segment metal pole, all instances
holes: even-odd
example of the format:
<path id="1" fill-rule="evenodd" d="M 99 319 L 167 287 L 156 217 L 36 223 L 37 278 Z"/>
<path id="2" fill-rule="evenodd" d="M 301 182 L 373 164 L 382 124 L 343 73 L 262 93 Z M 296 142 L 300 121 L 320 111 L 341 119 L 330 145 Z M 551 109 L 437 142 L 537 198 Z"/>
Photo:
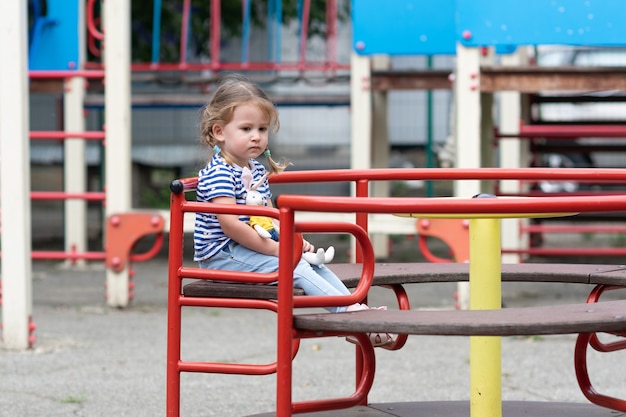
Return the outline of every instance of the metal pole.
<path id="1" fill-rule="evenodd" d="M 470 310 L 497 309 L 501 308 L 501 262 L 500 219 L 478 219 L 470 219 L 470 260 L 469 264 L 470 298 Z M 501 378 L 501 338 L 497 336 L 471 336 L 470 341 L 470 417 L 481 417 L 485 416 L 502 417 Z"/>

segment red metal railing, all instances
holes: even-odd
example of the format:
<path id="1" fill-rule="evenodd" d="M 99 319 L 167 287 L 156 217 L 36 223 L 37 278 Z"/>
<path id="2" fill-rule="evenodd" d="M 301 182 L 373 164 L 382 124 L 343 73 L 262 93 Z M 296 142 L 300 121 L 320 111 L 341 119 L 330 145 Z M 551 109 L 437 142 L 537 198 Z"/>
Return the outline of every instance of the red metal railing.
<path id="1" fill-rule="evenodd" d="M 189 62 L 188 50 L 190 36 L 191 0 L 183 0 L 182 5 L 178 62 L 134 62 L 131 66 L 131 70 L 135 72 L 149 72 L 172 71 L 194 72 L 210 70 L 215 71 L 227 70 L 236 71 L 276 71 L 280 70 L 299 71 L 314 71 L 333 72 L 340 69 L 349 70 L 350 66 L 349 62 L 339 62 L 337 54 L 338 18 L 338 4 L 336 0 L 330 0 L 326 2 L 326 23 L 325 56 L 323 60 L 313 61 L 307 59 L 307 51 L 309 31 L 311 0 L 303 0 L 299 31 L 299 52 L 295 60 L 289 61 L 275 61 L 269 60 L 265 62 L 226 62 L 221 56 L 222 33 L 221 10 L 220 0 L 209 0 L 209 26 L 210 36 L 207 54 L 210 58 L 210 62 Z M 101 57 L 101 52 L 97 46 L 97 42 L 104 40 L 104 35 L 99 28 L 99 19 L 94 12 L 95 0 L 88 0 L 86 10 L 87 42 L 90 52 L 96 57 Z M 89 62 L 85 65 L 90 68 L 101 68 L 103 64 L 96 62 Z M 242 27 L 248 23 L 242 19 Z M 242 43 L 250 41 L 242 37 Z M 158 26 L 153 31 L 161 31 Z M 276 31 L 278 37 L 281 31 Z"/>
<path id="2" fill-rule="evenodd" d="M 550 169 L 546 168 L 512 169 L 396 169 L 342 170 L 287 172 L 271 177 L 273 183 L 349 182 L 356 184 L 356 197 L 329 197 L 294 195 L 282 195 L 278 197 L 279 210 L 266 208 L 187 202 L 184 194 L 197 186 L 196 178 L 185 179 L 173 184 L 171 202 L 168 308 L 167 397 L 167 416 L 179 416 L 180 396 L 180 373 L 206 371 L 258 375 L 256 368 L 244 365 L 208 366 L 181 361 L 181 309 L 185 306 L 222 306 L 234 308 L 265 308 L 277 312 L 277 363 L 262 368 L 263 372 L 275 369 L 277 373 L 277 417 L 290 416 L 294 413 L 338 409 L 364 403 L 373 379 L 375 363 L 372 350 L 365 349 L 360 358 L 363 367 L 357 373 L 357 385 L 354 394 L 345 398 L 293 402 L 291 394 L 292 376 L 292 362 L 300 337 L 316 337 L 309 333 L 298 334 L 292 327 L 294 308 L 347 305 L 366 294 L 371 284 L 373 254 L 371 244 L 367 238 L 367 216 L 373 213 L 398 214 L 404 213 L 481 214 L 487 217 L 491 214 L 506 213 L 557 213 L 626 211 L 626 194 L 591 198 L 577 196 L 530 198 L 497 198 L 493 199 L 451 198 L 381 198 L 368 196 L 369 184 L 374 181 L 421 180 L 444 180 L 449 181 L 514 179 L 521 180 L 538 180 L 549 176 L 559 180 L 577 180 L 592 176 L 605 181 L 626 181 L 626 171 L 615 169 Z M 209 213 L 262 214 L 281 219 L 281 235 L 278 275 L 278 302 L 264 300 L 220 299 L 189 299 L 182 294 L 182 279 L 189 278 L 230 280 L 242 282 L 254 278 L 259 282 L 258 274 L 203 270 L 198 268 L 183 267 L 183 214 L 197 211 Z M 299 252 L 296 236 L 301 232 L 349 231 L 354 233 L 361 247 L 361 259 L 364 264 L 362 279 L 353 295 L 339 297 L 293 296 L 293 266 Z M 301 211 L 314 212 L 355 213 L 353 230 L 344 223 L 326 222 L 295 222 L 295 213 Z M 620 405 L 614 401 L 603 404 L 608 407 L 619 409 Z M 276 274 L 263 278 L 265 283 L 276 279 Z"/>

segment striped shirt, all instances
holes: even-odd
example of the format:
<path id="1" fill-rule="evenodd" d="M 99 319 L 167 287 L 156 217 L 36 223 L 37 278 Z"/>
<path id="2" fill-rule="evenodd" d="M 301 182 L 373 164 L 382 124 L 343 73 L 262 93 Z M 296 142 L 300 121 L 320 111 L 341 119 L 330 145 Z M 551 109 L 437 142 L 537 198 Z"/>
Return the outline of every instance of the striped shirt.
<path id="1" fill-rule="evenodd" d="M 198 185 L 196 190 L 197 202 L 209 202 L 218 197 L 227 197 L 234 198 L 237 204 L 245 204 L 245 198 L 247 193 L 241 180 L 242 168 L 236 165 L 227 164 L 219 154 L 215 154 L 207 166 L 199 171 L 198 178 Z M 198 261 L 209 258 L 224 248 L 231 240 L 223 231 L 216 215 L 208 213 L 196 213 L 196 217 L 194 229 L 194 260 Z M 259 181 L 266 172 L 264 166 L 252 158 L 249 163 L 253 178 L 253 184 Z M 258 188 L 258 191 L 269 201 L 271 194 L 267 178 Z M 240 215 L 239 220 L 249 223 L 249 216 Z"/>

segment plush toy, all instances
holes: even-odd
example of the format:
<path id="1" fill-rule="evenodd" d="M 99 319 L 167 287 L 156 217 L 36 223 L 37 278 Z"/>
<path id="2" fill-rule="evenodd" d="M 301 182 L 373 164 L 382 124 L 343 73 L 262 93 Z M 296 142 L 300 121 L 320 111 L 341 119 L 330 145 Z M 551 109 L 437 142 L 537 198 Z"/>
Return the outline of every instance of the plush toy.
<path id="1" fill-rule="evenodd" d="M 242 174 L 242 182 L 247 192 L 245 201 L 247 205 L 266 206 L 266 200 L 258 190 L 259 185 L 267 178 L 267 173 L 257 183 L 253 184 L 253 175 L 249 169 L 245 167 Z M 250 226 L 254 228 L 261 237 L 268 239 L 279 240 L 279 229 L 272 218 L 263 216 L 250 216 Z M 325 250 L 320 248 L 315 252 L 304 252 L 301 257 L 310 264 L 318 266 L 332 261 L 334 257 L 334 247 L 330 246 Z"/>

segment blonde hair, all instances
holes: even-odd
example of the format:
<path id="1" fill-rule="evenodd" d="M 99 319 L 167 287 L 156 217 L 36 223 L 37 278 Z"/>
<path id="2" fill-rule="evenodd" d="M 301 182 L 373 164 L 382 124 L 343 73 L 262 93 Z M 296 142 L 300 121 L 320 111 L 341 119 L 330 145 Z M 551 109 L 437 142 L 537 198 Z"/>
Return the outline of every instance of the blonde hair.
<path id="1" fill-rule="evenodd" d="M 244 104 L 253 104 L 258 107 L 269 122 L 270 130 L 273 134 L 279 129 L 280 125 L 276 108 L 265 92 L 258 86 L 239 74 L 229 74 L 220 78 L 218 82 L 218 87 L 207 105 L 203 108 L 200 123 L 200 134 L 202 142 L 213 148 L 219 144 L 213 133 L 213 127 L 217 125 L 225 125 L 231 121 L 236 108 Z M 279 173 L 285 170 L 289 163 L 286 159 L 277 162 L 268 155 L 267 159 L 270 166 L 270 174 Z M 233 164 L 228 155 L 222 154 L 228 164 Z"/>

